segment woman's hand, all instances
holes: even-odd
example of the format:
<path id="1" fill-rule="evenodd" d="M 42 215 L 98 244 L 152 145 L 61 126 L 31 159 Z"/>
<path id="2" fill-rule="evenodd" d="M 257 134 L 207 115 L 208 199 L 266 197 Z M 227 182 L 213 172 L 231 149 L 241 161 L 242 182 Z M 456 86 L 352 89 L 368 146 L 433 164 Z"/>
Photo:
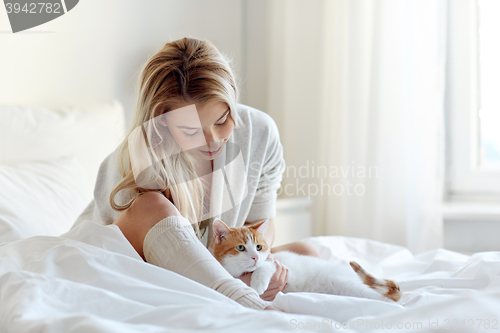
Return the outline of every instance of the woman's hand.
<path id="1" fill-rule="evenodd" d="M 268 289 L 260 296 L 263 300 L 267 301 L 271 301 L 275 299 L 277 293 L 281 291 L 285 288 L 287 282 L 288 276 L 288 271 L 279 261 L 274 261 L 276 267 L 276 271 L 272 277 L 269 284 Z"/>

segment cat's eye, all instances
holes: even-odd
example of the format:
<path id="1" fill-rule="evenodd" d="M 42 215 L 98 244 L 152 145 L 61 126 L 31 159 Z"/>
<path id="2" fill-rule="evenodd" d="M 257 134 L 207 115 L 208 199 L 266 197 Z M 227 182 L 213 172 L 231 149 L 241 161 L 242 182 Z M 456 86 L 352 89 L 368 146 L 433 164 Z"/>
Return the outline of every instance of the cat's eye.
<path id="1" fill-rule="evenodd" d="M 241 245 L 238 245 L 237 247 L 236 245 L 236 249 L 239 251 L 244 251 L 245 250 L 245 246 Z"/>
<path id="2" fill-rule="evenodd" d="M 256 247 L 256 250 L 259 251 L 263 248 L 262 247 L 259 243 Z"/>

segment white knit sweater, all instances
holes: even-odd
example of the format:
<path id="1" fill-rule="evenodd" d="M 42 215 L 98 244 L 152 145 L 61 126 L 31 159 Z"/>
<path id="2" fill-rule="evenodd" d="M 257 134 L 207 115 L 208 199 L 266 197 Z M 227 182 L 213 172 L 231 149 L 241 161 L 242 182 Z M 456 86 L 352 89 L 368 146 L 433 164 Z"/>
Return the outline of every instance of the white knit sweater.
<path id="1" fill-rule="evenodd" d="M 214 162 L 215 170 L 212 181 L 212 191 L 210 195 L 212 217 L 218 217 L 230 227 L 242 226 L 246 221 L 254 221 L 270 217 L 275 218 L 277 190 L 280 186 L 285 166 L 282 149 L 276 124 L 270 116 L 258 110 L 242 104 L 238 104 L 239 125 L 234 130 L 224 151 Z M 211 234 L 206 232 L 201 241 L 193 239 L 194 233 L 190 225 L 190 232 L 185 230 L 184 222 L 175 218 L 163 220 L 152 228 L 146 237 L 144 248 L 146 260 L 151 263 L 169 269 L 219 291 L 246 306 L 257 308 L 262 308 L 267 304 L 259 298 L 256 292 L 237 279 L 233 279 L 211 255 L 206 248 Z M 110 192 L 121 179 L 117 164 L 118 148 L 101 163 L 94 190 L 94 198 L 78 218 L 73 227 L 87 219 L 98 223 L 112 224 L 121 213 L 112 209 L 109 203 Z M 130 200 L 130 193 L 121 190 L 114 199 L 118 203 L 124 203 Z M 179 247 L 176 238 L 187 234 L 190 241 Z M 174 228 L 172 224 L 178 223 Z"/>

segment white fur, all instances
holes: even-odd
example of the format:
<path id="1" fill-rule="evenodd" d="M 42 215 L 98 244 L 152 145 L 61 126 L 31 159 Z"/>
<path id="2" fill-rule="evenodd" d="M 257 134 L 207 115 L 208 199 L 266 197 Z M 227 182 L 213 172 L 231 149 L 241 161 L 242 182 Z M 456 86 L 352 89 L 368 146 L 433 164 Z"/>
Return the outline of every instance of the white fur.
<path id="1" fill-rule="evenodd" d="M 274 254 L 274 258 L 284 264 L 289 270 L 287 285 L 283 292 L 314 292 L 366 298 L 387 301 L 392 301 L 380 293 L 364 284 L 348 263 L 342 260 L 328 261 L 314 257 L 301 255 L 287 251 L 281 251 Z M 387 292 L 386 288 L 383 292 Z"/>
<path id="2" fill-rule="evenodd" d="M 239 253 L 235 255 L 229 255 L 224 258 L 222 262 L 222 266 L 234 277 L 239 277 L 245 273 L 254 271 L 264 263 L 269 254 L 269 251 L 264 252 L 262 251 L 257 251 L 256 248 L 250 237 L 248 237 L 245 246 L 245 251 Z M 254 255 L 258 257 L 256 264 L 252 258 Z"/>
<path id="3" fill-rule="evenodd" d="M 250 287 L 256 290 L 259 295 L 261 295 L 267 290 L 270 280 L 276 271 L 276 265 L 271 261 L 266 261 L 253 272 L 251 280 Z"/>
<path id="4" fill-rule="evenodd" d="M 382 290 L 374 290 L 364 284 L 347 262 L 341 260 L 329 261 L 314 257 L 301 255 L 287 251 L 281 251 L 273 254 L 275 260 L 283 264 L 283 266 L 289 270 L 287 284 L 283 292 L 312 292 L 366 298 L 393 302 L 389 299 L 381 294 L 387 292 L 387 288 L 376 288 Z M 268 253 L 261 253 L 261 259 L 259 259 L 257 268 L 251 267 L 253 272 L 250 286 L 257 291 L 260 295 L 267 289 L 270 280 L 276 270 L 274 262 L 266 261 Z M 245 271 L 244 266 L 239 262 L 240 258 L 244 260 L 245 255 L 241 253 L 237 256 L 224 260 L 223 265 L 229 272 L 237 272 L 242 274 L 232 276 L 241 276 Z"/>

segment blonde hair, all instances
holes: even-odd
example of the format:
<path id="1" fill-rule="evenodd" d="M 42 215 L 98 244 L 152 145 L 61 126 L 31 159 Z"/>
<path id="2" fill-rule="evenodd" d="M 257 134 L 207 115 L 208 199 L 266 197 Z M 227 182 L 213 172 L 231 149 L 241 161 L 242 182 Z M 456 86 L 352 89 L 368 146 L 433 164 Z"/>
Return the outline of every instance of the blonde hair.
<path id="1" fill-rule="evenodd" d="M 207 103 L 217 101 L 226 103 L 230 109 L 230 116 L 238 127 L 238 117 L 236 111 L 238 92 L 234 74 L 229 64 L 230 60 L 222 54 L 218 50 L 211 42 L 192 38 L 183 38 L 166 44 L 144 64 L 139 77 L 139 89 L 135 114 L 129 134 L 120 146 L 118 154 L 118 165 L 122 180 L 115 186 L 110 195 L 110 204 L 115 211 L 122 211 L 130 207 L 137 197 L 142 193 L 150 191 L 158 191 L 172 198 L 180 213 L 192 223 L 198 237 L 200 220 L 203 215 L 204 185 L 196 175 L 194 161 L 188 153 L 182 152 L 172 155 L 175 149 L 172 145 L 173 140 L 162 140 L 169 133 L 157 128 L 152 120 L 164 113 L 171 111 L 181 104 L 196 104 L 202 106 Z M 132 170 L 129 148 L 129 140 L 133 132 L 143 135 L 142 125 L 148 123 L 156 137 L 149 137 L 149 150 L 160 163 L 154 163 L 141 178 L 139 186 Z M 117 193 L 125 189 L 129 190 L 131 200 L 122 205 L 116 204 L 115 199 Z M 142 186 L 148 183 L 152 186 Z"/>

